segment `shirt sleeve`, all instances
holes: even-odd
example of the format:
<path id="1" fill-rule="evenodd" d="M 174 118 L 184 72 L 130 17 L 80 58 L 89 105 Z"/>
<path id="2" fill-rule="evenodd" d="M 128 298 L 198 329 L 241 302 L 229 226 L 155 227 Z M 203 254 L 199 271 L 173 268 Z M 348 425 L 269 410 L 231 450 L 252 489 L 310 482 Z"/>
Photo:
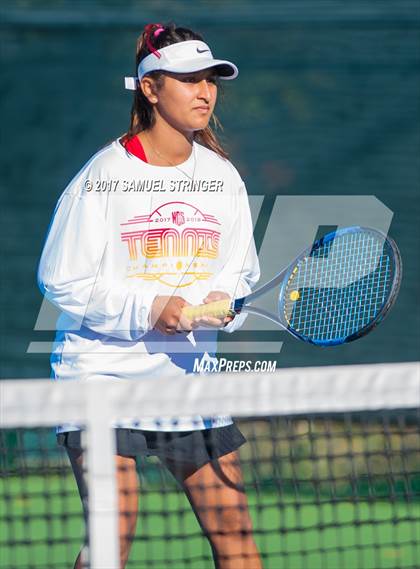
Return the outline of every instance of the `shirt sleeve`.
<path id="1" fill-rule="evenodd" d="M 253 236 L 253 227 L 247 194 L 244 182 L 240 179 L 239 186 L 235 193 L 233 205 L 234 213 L 234 221 L 231 225 L 227 239 L 223 241 L 226 252 L 224 264 L 213 284 L 213 289 L 225 292 L 233 299 L 240 298 L 249 294 L 253 286 L 258 282 L 260 275 L 260 269 Z M 244 322 L 246 314 L 235 315 L 235 319 L 222 329 L 229 333 L 238 329 Z"/>
<path id="2" fill-rule="evenodd" d="M 107 195 L 85 191 L 84 184 L 90 176 L 83 172 L 68 185 L 57 203 L 40 258 L 37 275 L 38 286 L 47 299 L 74 320 L 76 326 L 84 326 L 100 334 L 130 341 L 136 341 L 149 330 L 149 314 L 155 294 L 143 291 L 139 287 L 131 288 L 116 280 L 105 279 L 103 272 L 103 261 L 107 253 L 107 234 L 106 219 Z"/>

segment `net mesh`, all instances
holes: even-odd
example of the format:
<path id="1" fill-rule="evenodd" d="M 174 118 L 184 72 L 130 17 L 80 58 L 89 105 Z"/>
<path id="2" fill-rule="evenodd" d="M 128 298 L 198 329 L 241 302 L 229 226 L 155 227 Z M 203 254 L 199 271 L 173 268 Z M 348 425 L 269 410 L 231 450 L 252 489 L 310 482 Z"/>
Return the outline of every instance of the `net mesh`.
<path id="1" fill-rule="evenodd" d="M 217 478 L 239 495 L 246 497 L 252 522 L 252 533 L 264 568 L 414 568 L 418 566 L 420 543 L 420 507 L 418 371 L 411 367 L 404 383 L 395 368 L 393 383 L 380 382 L 384 369 L 376 369 L 361 378 L 355 394 L 348 393 L 349 408 L 337 410 L 344 403 L 330 398 L 318 411 L 312 401 L 306 401 L 307 411 L 294 411 L 291 405 L 276 399 L 277 412 L 263 410 L 257 399 L 244 405 L 244 398 L 231 402 L 236 424 L 248 441 L 238 449 L 243 481 L 235 476 L 236 457 L 231 466 L 215 472 Z M 0 567 L 7 569 L 29 567 L 45 568 L 72 567 L 85 538 L 83 512 L 77 486 L 65 450 L 58 446 L 51 427 L 33 426 L 36 419 L 25 417 L 20 427 L 3 424 L 0 440 L 2 471 L 0 490 L 3 506 L 0 518 Z M 204 535 L 206 528 L 212 544 L 224 539 L 241 544 L 238 551 L 231 550 L 230 567 L 253 567 L 247 544 L 251 530 L 237 514 L 242 502 L 232 507 L 221 490 L 192 475 L 189 482 L 190 495 L 198 497 L 192 502 L 201 520 L 213 519 L 202 528 L 182 487 L 159 458 L 142 456 L 137 461 L 134 486 L 127 483 L 123 498 L 127 533 L 133 508 L 130 493 L 137 496 L 137 483 L 140 488 L 137 527 L 128 540 L 131 546 L 126 567 L 144 567 L 205 568 L 213 566 L 213 551 Z M 240 380 L 258 387 L 257 378 L 228 376 L 221 379 L 236 391 Z M 285 379 L 278 373 L 269 378 L 261 378 L 261 389 L 265 391 L 269 385 L 275 395 L 276 383 Z M 290 387 L 294 387 L 300 401 L 304 396 L 301 385 L 291 380 Z M 229 386 L 220 395 L 220 408 L 224 413 Z M 206 397 L 210 413 L 218 406 L 211 393 Z M 124 392 L 118 400 L 118 408 L 131 405 Z M 201 378 L 204 392 L 194 394 L 194 398 L 204 397 L 208 384 Z M 397 387 L 405 394 L 405 399 L 395 398 L 393 390 Z M 89 546 L 96 537 L 104 548 L 103 536 L 91 536 Z M 91 567 L 87 547 L 84 567 Z M 127 472 L 123 475 L 128 480 L 133 473 Z M 319 376 L 328 370 L 317 369 Z M 357 401 L 364 389 L 365 398 Z M 309 385 L 310 393 L 318 386 Z M 83 445 L 89 442 L 82 434 Z"/>
<path id="2" fill-rule="evenodd" d="M 80 499 L 75 491 L 74 478 L 65 455 L 57 446 L 51 428 L 40 427 L 28 429 L 2 429 L 0 437 L 0 454 L 1 466 L 0 489 L 1 512 L 0 517 L 0 568 L 49 567 L 66 568 L 71 567 L 75 557 L 74 552 L 79 548 L 83 533 Z"/>

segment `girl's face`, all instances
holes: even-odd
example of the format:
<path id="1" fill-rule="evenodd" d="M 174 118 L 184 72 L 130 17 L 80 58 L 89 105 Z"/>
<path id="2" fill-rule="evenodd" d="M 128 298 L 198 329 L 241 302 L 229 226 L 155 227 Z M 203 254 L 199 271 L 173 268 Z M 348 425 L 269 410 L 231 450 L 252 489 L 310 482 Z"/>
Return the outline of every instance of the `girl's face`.
<path id="1" fill-rule="evenodd" d="M 155 96 L 154 104 L 155 110 L 169 124 L 181 132 L 189 133 L 204 129 L 207 125 L 215 107 L 217 96 L 217 72 L 212 68 L 192 73 L 176 73 L 164 72 L 163 85 L 159 90 L 154 92 Z"/>

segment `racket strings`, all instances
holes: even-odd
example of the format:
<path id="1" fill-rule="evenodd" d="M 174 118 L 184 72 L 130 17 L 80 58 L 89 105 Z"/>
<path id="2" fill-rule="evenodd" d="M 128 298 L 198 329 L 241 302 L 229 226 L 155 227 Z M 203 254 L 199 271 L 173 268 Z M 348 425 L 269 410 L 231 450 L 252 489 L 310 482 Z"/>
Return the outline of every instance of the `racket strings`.
<path id="1" fill-rule="evenodd" d="M 285 292 L 284 315 L 290 327 L 300 334 L 313 340 L 332 341 L 349 336 L 368 325 L 378 315 L 387 299 L 391 286 L 393 275 L 391 256 L 388 244 L 373 234 L 365 232 L 344 234 L 324 243 L 312 250 L 310 256 L 302 259 L 290 276 Z"/>

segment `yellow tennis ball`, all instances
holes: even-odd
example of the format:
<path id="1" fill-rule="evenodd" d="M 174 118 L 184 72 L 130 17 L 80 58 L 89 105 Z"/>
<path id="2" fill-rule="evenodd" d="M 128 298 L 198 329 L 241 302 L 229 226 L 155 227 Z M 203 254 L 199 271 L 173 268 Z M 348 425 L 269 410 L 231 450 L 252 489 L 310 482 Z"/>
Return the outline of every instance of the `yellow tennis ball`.
<path id="1" fill-rule="evenodd" d="M 290 300 L 295 301 L 297 301 L 300 297 L 299 291 L 295 290 L 293 290 L 290 294 Z"/>

